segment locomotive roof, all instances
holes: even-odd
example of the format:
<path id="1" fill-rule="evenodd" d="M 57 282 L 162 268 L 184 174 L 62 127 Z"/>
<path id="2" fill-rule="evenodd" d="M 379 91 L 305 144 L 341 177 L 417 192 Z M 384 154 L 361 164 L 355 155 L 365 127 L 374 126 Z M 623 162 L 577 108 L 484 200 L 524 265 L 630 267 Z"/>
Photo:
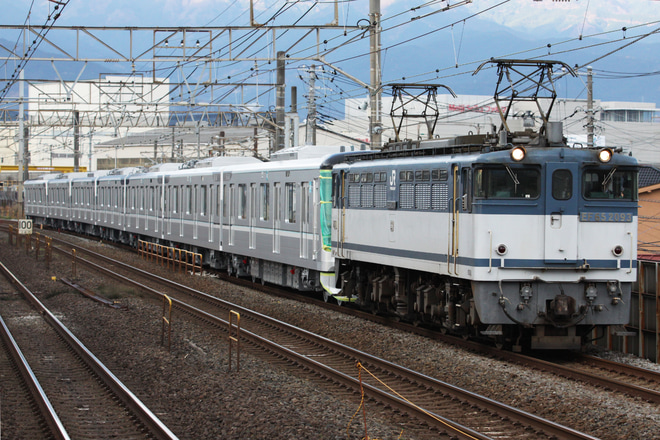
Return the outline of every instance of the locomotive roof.
<path id="1" fill-rule="evenodd" d="M 552 161 L 554 162 L 573 161 L 588 165 L 600 165 L 637 166 L 638 162 L 634 157 L 615 153 L 611 161 L 606 164 L 601 163 L 597 157 L 599 149 L 573 148 L 565 146 L 563 147 L 541 147 L 527 148 L 527 157 L 520 162 L 515 162 L 510 156 L 510 149 L 506 149 L 484 152 L 477 152 L 473 151 L 462 154 L 413 154 L 409 155 L 397 154 L 365 154 L 330 158 L 337 160 L 332 165 L 336 168 L 383 165 L 384 166 L 413 166 L 430 162 L 437 164 L 468 163 L 493 164 L 504 164 L 537 165 Z"/>

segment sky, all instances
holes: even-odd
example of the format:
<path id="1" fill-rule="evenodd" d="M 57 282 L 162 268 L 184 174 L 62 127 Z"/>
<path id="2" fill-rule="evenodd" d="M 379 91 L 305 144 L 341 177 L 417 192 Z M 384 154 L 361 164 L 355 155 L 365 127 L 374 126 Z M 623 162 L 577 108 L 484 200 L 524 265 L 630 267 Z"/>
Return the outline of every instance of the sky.
<path id="1" fill-rule="evenodd" d="M 642 42 L 660 44 L 660 0 L 380 0 L 382 16 L 382 60 L 383 82 L 401 81 L 405 74 L 408 81 L 431 81 L 435 78 L 453 84 L 453 76 L 469 77 L 479 64 L 491 57 L 528 58 L 544 56 L 568 61 L 571 66 L 590 62 L 647 34 Z M 250 0 L 114 0 L 110 1 L 70 0 L 55 23 L 59 26 L 157 27 L 250 26 Z M 253 0 L 255 22 L 270 25 L 314 25 L 330 23 L 334 18 L 334 4 L 329 0 Z M 3 24 L 41 26 L 54 14 L 55 0 L 14 0 L 3 5 Z M 354 38 L 350 45 L 328 53 L 327 60 L 352 75 L 368 81 L 368 61 L 369 43 L 364 32 L 361 38 Z M 362 26 L 368 23 L 369 0 L 345 0 L 337 2 L 339 30 L 344 26 Z M 642 55 L 643 65 L 638 60 L 619 67 L 622 72 L 646 73 L 660 71 L 653 58 Z M 228 66 L 217 67 L 217 76 L 239 81 L 249 79 L 251 66 Z M 263 41 L 249 45 L 249 51 L 260 50 L 259 56 L 271 56 L 275 46 L 265 34 Z M 274 82 L 274 63 L 264 63 L 259 68 L 264 82 Z M 21 41 L 16 31 L 0 30 L 0 41 Z M 364 93 L 356 84 L 345 84 L 345 98 Z M 660 100 L 660 85 L 648 99 L 641 91 L 630 100 Z M 291 33 L 277 42 L 278 50 L 296 39 Z M 330 40 L 321 50 L 342 46 L 342 39 Z M 490 25 L 498 41 L 482 41 Z M 314 44 L 306 41 L 307 54 L 314 54 Z M 70 42 L 56 42 L 71 53 Z M 611 66 L 604 67 L 597 64 L 593 67 L 614 71 Z M 347 39 L 361 32 L 349 30 Z M 150 66 L 136 66 L 147 73 Z M 41 50 L 54 49 L 42 43 Z"/>
<path id="2" fill-rule="evenodd" d="M 538 28 L 551 29 L 559 33 L 577 30 L 587 33 L 598 32 L 629 27 L 660 20 L 660 0 L 570 0 L 566 1 L 540 0 L 475 0 L 464 6 L 465 1 L 381 0 L 383 20 L 402 13 L 404 18 L 427 14 L 450 5 L 457 5 L 447 13 L 435 14 L 431 20 L 436 23 L 443 21 L 443 15 L 452 17 L 482 12 L 482 18 L 505 26 L 516 32 L 530 32 Z M 249 0 L 118 0 L 106 1 L 70 0 L 57 22 L 58 25 L 113 26 L 198 26 L 249 25 Z M 255 13 L 264 17 L 282 8 L 288 10 L 270 24 L 290 24 L 303 12 L 313 8 L 301 23 L 312 23 L 317 18 L 331 17 L 333 7 L 328 1 L 314 2 L 310 0 L 291 1 L 275 0 L 254 0 Z M 3 24 L 23 24 L 30 11 L 30 24 L 37 25 L 44 21 L 56 3 L 46 0 L 14 0 L 3 5 Z M 340 24 L 352 24 L 368 15 L 369 0 L 352 0 L 339 2 Z M 430 5 L 411 12 L 405 12 L 422 4 Z"/>

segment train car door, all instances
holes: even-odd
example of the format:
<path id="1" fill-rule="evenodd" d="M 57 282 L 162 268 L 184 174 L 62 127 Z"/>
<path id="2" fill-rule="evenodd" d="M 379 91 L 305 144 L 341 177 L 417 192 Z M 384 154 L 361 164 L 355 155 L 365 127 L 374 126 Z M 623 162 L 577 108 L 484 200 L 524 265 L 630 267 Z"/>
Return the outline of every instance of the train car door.
<path id="1" fill-rule="evenodd" d="M 250 186 L 249 199 L 249 241 L 249 249 L 256 249 L 256 227 L 258 215 L 258 207 L 257 188 L 257 184 L 251 182 Z"/>
<path id="2" fill-rule="evenodd" d="M 190 212 L 193 224 L 193 239 L 197 240 L 199 236 L 199 223 L 201 219 L 201 208 L 200 189 L 200 185 L 194 184 L 196 185 L 191 185 L 191 195 Z"/>
<path id="3" fill-rule="evenodd" d="M 160 182 L 158 193 L 158 205 L 157 226 L 157 230 L 161 232 L 161 237 L 164 237 L 165 231 L 166 200 L 166 195 L 165 176 L 163 175 Z"/>
<path id="4" fill-rule="evenodd" d="M 308 239 L 310 231 L 309 212 L 311 194 L 311 190 L 309 182 L 302 182 L 301 187 L 300 221 L 300 258 L 307 259 L 309 256 L 309 246 Z"/>
<path id="5" fill-rule="evenodd" d="M 461 199 L 459 188 L 460 174 L 460 166 L 456 164 L 452 166 L 452 192 L 450 212 L 449 211 L 450 218 L 449 225 L 450 227 L 448 245 L 448 252 L 447 261 L 449 273 L 458 274 L 457 269 L 458 269 L 457 264 L 459 248 L 459 237 L 460 227 L 459 227 Z"/>
<path id="6" fill-rule="evenodd" d="M 544 232 L 545 236 L 544 251 L 544 258 L 547 263 L 573 263 L 577 262 L 578 206 L 578 199 L 579 195 L 578 186 L 578 165 L 573 163 L 548 163 L 546 167 L 545 184 L 545 199 Z"/>
<path id="7" fill-rule="evenodd" d="M 228 245 L 233 247 L 234 241 L 234 226 L 235 220 L 234 216 L 236 215 L 235 196 L 235 185 L 230 183 L 229 187 L 227 204 L 228 208 Z"/>
<path id="8" fill-rule="evenodd" d="M 219 183 L 216 187 L 216 195 L 217 199 L 216 208 L 216 227 L 218 227 L 218 251 L 223 249 L 223 229 L 224 203 L 224 176 L 221 172 L 219 179 Z"/>
<path id="9" fill-rule="evenodd" d="M 274 213 L 273 218 L 273 253 L 280 253 L 280 234 L 282 214 L 282 190 L 281 183 L 278 182 L 274 183 L 273 200 Z"/>

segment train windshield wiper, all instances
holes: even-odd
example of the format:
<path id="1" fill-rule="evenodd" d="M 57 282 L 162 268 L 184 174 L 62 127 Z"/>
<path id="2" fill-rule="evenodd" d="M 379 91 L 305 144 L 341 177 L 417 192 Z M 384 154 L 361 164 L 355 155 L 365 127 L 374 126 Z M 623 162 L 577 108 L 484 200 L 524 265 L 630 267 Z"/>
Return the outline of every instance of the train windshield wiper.
<path id="1" fill-rule="evenodd" d="M 519 182 L 517 176 L 507 164 L 505 167 L 514 184 L 514 194 L 517 193 L 517 187 L 519 184 Z"/>
<path id="2" fill-rule="evenodd" d="M 615 166 L 607 175 L 603 181 L 602 185 L 603 191 L 604 192 L 606 191 L 606 187 L 610 182 L 612 180 L 613 176 L 617 169 Z"/>

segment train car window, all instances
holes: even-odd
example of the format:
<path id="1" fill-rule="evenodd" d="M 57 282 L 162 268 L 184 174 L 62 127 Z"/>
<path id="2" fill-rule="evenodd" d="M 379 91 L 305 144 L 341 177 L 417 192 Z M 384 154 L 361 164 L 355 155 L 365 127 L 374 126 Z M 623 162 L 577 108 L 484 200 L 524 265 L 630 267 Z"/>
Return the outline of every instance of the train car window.
<path id="1" fill-rule="evenodd" d="M 341 174 L 333 174 L 332 177 L 333 181 L 332 192 L 333 208 L 342 208 L 342 199 L 343 195 L 342 186 L 343 179 L 341 178 Z"/>
<path id="2" fill-rule="evenodd" d="M 309 224 L 309 211 L 310 213 L 309 204 L 311 195 L 309 182 L 301 182 L 300 186 L 301 190 L 300 219 L 304 226 Z"/>
<path id="3" fill-rule="evenodd" d="M 413 180 L 414 175 L 413 171 L 400 171 L 399 174 L 399 178 L 401 182 L 412 182 Z"/>
<path id="4" fill-rule="evenodd" d="M 444 169 L 435 169 L 431 171 L 431 177 L 433 181 L 447 181 L 448 179 L 448 171 Z"/>
<path id="5" fill-rule="evenodd" d="M 238 205 L 238 218 L 243 219 L 247 218 L 247 189 L 245 184 L 238 184 L 238 200 L 237 198 Z"/>
<path id="6" fill-rule="evenodd" d="M 274 200 L 273 204 L 274 208 L 274 217 L 277 222 L 281 221 L 282 216 L 281 209 L 281 183 L 274 183 Z"/>
<path id="7" fill-rule="evenodd" d="M 372 183 L 374 178 L 373 173 L 362 173 L 360 177 L 360 181 L 363 183 Z"/>
<path id="8" fill-rule="evenodd" d="M 260 186 L 260 197 L 261 201 L 260 206 L 260 220 L 268 220 L 270 216 L 269 215 L 270 208 L 269 189 L 269 184 L 263 182 Z"/>
<path id="9" fill-rule="evenodd" d="M 201 187 L 200 185 L 200 203 L 201 205 L 200 210 L 200 214 L 203 216 L 207 215 L 207 205 L 208 189 L 206 185 L 202 185 Z"/>
<path id="10" fill-rule="evenodd" d="M 225 219 L 229 216 L 229 212 L 228 207 L 229 202 L 230 186 L 226 184 L 225 183 L 223 190 L 223 216 Z"/>
<path id="11" fill-rule="evenodd" d="M 374 175 L 374 182 L 378 183 L 379 182 L 386 182 L 386 172 L 382 171 L 380 172 L 375 172 Z"/>
<path id="12" fill-rule="evenodd" d="M 614 168 L 587 168 L 583 173 L 582 182 L 583 194 L 585 198 L 594 200 L 601 199 L 607 199 L 633 201 L 637 200 L 637 172 L 633 170 L 620 169 Z"/>
<path id="13" fill-rule="evenodd" d="M 541 184 L 540 170 L 531 168 L 513 168 L 506 166 L 504 167 L 486 167 L 476 169 L 474 175 L 474 195 L 478 198 L 484 198 L 505 199 L 512 198 L 535 199 L 539 197 Z"/>
<path id="14" fill-rule="evenodd" d="M 172 202 L 171 200 L 172 209 L 173 213 L 178 213 L 179 211 L 179 187 L 174 187 L 172 188 L 172 192 L 171 196 Z"/>
<path id="15" fill-rule="evenodd" d="M 552 175 L 552 195 L 554 199 L 559 200 L 569 200 L 572 196 L 573 177 L 570 170 L 560 169 L 554 171 Z"/>
<path id="16" fill-rule="evenodd" d="M 415 171 L 415 180 L 418 181 L 429 181 L 430 179 L 430 171 L 428 170 L 419 170 Z"/>
<path id="17" fill-rule="evenodd" d="M 471 212 L 472 204 L 472 193 L 471 189 L 472 181 L 472 173 L 470 168 L 463 168 L 461 173 L 462 175 L 461 182 L 462 180 L 462 194 L 461 198 L 462 204 L 462 210 L 465 212 Z"/>
<path id="18" fill-rule="evenodd" d="M 291 223 L 296 223 L 296 208 L 296 183 L 285 183 L 285 196 L 286 222 Z"/>
<path id="19" fill-rule="evenodd" d="M 157 201 L 157 191 L 155 187 L 151 187 L 150 190 L 151 197 L 150 204 L 150 211 L 155 211 L 157 206 L 156 199 Z"/>
<path id="20" fill-rule="evenodd" d="M 186 185 L 186 189 L 187 205 L 186 214 L 190 214 L 193 212 L 194 206 L 194 202 L 193 189 L 191 185 Z"/>

